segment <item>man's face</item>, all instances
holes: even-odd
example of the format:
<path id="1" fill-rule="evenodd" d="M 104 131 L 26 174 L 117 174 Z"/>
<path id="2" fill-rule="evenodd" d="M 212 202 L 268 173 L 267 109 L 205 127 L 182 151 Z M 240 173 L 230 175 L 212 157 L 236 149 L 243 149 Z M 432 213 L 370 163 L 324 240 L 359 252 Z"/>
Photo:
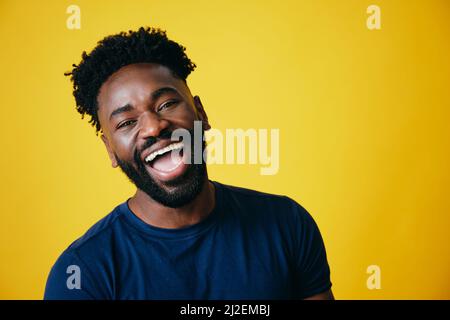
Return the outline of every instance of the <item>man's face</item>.
<path id="1" fill-rule="evenodd" d="M 207 176 L 205 164 L 186 163 L 186 156 L 178 151 L 173 154 L 182 154 L 179 158 L 169 152 L 160 154 L 160 152 L 175 146 L 170 134 L 176 129 L 186 129 L 191 131 L 191 142 L 194 138 L 193 129 L 195 120 L 202 120 L 204 129 L 210 129 L 204 110 L 198 97 L 193 98 L 184 81 L 175 77 L 169 69 L 161 65 L 146 63 L 127 65 L 111 75 L 101 87 L 97 98 L 98 104 L 98 115 L 103 134 L 102 139 L 105 144 L 113 167 L 119 166 L 138 189 L 143 191 L 156 201 L 168 207 L 179 207 L 192 201 L 201 190 Z M 146 161 L 157 155 L 151 162 Z M 190 154 L 193 159 L 193 147 Z"/>

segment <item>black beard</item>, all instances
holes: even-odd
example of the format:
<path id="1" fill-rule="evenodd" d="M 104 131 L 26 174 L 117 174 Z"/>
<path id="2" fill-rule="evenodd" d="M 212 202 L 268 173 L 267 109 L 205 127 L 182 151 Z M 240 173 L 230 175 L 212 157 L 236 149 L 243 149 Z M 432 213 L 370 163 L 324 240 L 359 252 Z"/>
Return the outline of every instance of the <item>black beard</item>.
<path id="1" fill-rule="evenodd" d="M 202 135 L 202 164 L 194 164 L 194 130 L 188 130 L 192 139 L 191 148 L 191 162 L 188 166 L 187 170 L 180 176 L 170 181 L 164 182 L 164 186 L 168 187 L 170 191 L 159 185 L 147 171 L 144 163 L 141 159 L 137 149 L 134 155 L 134 159 L 137 169 L 129 162 L 123 161 L 115 155 L 119 166 L 129 179 L 136 187 L 144 192 L 152 199 L 167 207 L 174 208 L 179 208 L 193 201 L 203 188 L 207 175 L 206 164 L 203 160 L 203 153 L 206 147 L 206 143 L 203 139 L 203 132 Z M 153 140 L 144 144 L 144 150 L 157 141 L 154 137 Z M 170 133 L 165 132 L 162 136 L 170 138 Z"/>

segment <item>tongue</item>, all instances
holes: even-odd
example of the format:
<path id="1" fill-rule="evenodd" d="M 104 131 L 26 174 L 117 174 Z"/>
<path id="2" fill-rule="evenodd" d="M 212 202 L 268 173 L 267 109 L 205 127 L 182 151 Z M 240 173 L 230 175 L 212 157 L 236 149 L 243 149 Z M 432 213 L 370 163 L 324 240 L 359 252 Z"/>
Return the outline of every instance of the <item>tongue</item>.
<path id="1" fill-rule="evenodd" d="M 182 160 L 182 156 L 181 156 L 179 151 L 175 152 L 168 152 L 162 155 L 163 156 L 158 156 L 153 162 L 151 166 L 155 169 L 159 171 L 167 172 L 171 171 L 177 167 Z"/>

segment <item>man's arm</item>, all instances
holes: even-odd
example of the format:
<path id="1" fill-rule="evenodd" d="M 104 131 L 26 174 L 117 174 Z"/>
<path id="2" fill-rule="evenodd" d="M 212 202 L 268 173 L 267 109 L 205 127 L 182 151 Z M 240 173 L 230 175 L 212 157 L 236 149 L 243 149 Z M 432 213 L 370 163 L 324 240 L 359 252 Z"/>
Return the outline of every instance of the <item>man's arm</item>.
<path id="1" fill-rule="evenodd" d="M 334 299 L 331 289 L 330 272 L 324 243 L 318 227 L 313 218 L 303 207 L 294 201 L 292 201 L 295 220 L 293 224 L 295 227 L 295 254 L 295 277 L 294 281 L 295 285 L 295 290 L 294 297 L 300 299 Z"/>
<path id="2" fill-rule="evenodd" d="M 47 280 L 44 296 L 44 300 L 81 300 L 102 299 L 100 294 L 93 285 L 92 278 L 89 276 L 88 271 L 83 262 L 74 253 L 65 251 L 61 255 L 57 260 L 51 270 Z"/>
<path id="3" fill-rule="evenodd" d="M 311 296 L 304 299 L 305 300 L 335 300 L 331 289 L 322 293 Z"/>

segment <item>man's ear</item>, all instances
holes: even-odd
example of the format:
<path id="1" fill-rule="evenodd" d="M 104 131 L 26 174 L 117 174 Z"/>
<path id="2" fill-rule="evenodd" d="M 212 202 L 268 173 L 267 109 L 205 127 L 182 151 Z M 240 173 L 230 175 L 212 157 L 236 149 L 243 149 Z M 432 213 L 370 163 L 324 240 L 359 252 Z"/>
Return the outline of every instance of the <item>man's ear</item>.
<path id="1" fill-rule="evenodd" d="M 194 103 L 197 115 L 198 115 L 200 119 L 203 123 L 203 126 L 204 130 L 208 130 L 212 128 L 211 127 L 209 123 L 207 115 L 204 109 L 199 96 L 194 96 Z"/>
<path id="2" fill-rule="evenodd" d="M 103 142 L 104 143 L 108 153 L 110 159 L 112 164 L 112 167 L 115 168 L 118 166 L 117 160 L 114 153 L 111 148 L 109 144 L 109 142 L 105 135 L 102 132 L 101 137 L 101 138 Z"/>

